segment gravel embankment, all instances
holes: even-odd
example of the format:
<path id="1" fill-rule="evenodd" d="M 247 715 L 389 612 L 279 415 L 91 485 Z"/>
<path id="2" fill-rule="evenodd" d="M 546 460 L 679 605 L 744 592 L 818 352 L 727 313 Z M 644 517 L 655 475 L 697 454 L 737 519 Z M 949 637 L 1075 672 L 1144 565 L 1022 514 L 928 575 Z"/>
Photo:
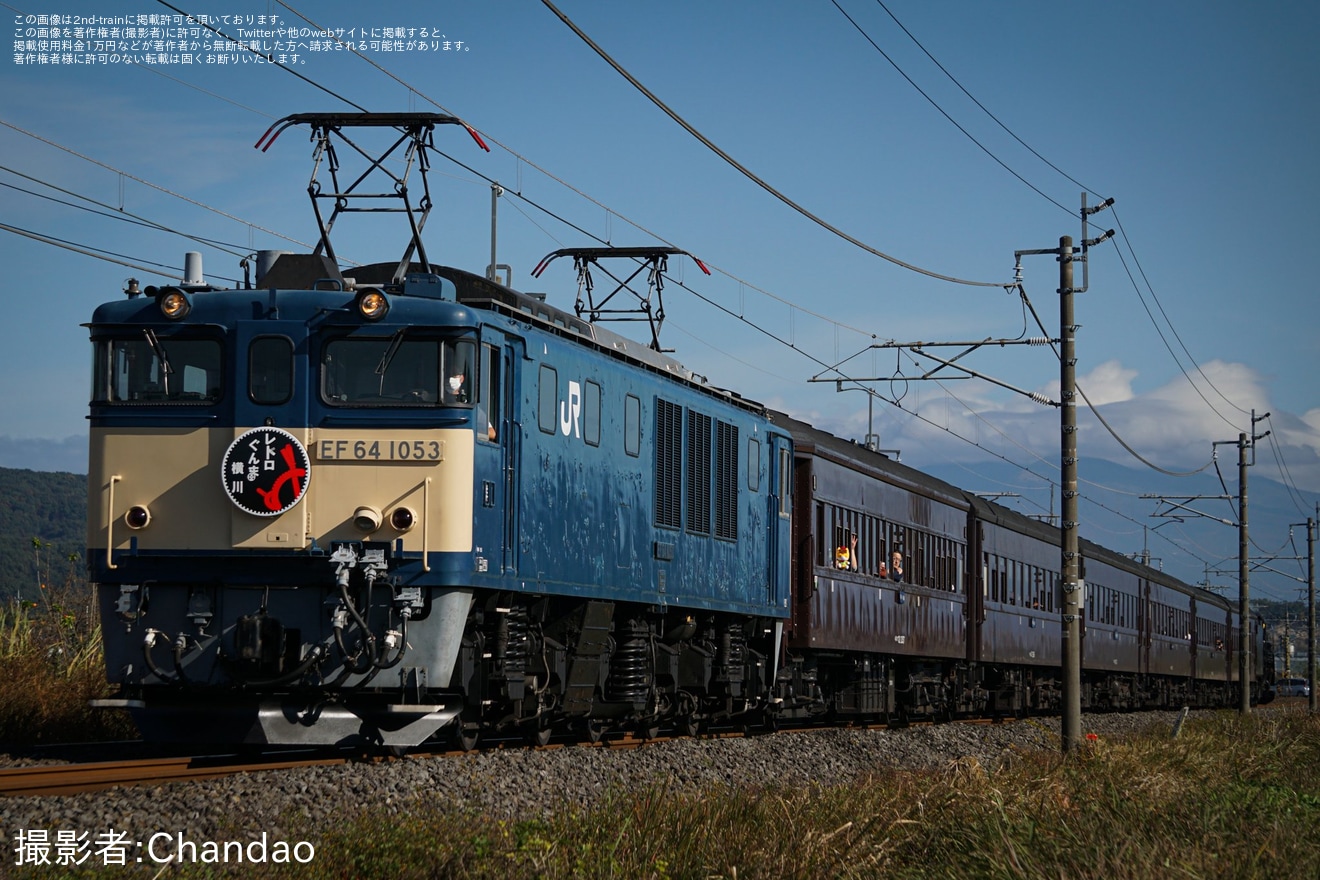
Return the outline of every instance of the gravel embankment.
<path id="1" fill-rule="evenodd" d="M 736 739 L 676 740 L 625 751 L 572 746 L 548 751 L 501 750 L 454 757 L 413 759 L 377 764 L 362 763 L 261 773 L 208 781 L 127 788 L 65 797 L 0 798 L 0 832 L 11 845 L 20 829 L 47 829 L 52 845 L 61 829 L 94 838 L 108 831 L 123 832 L 129 840 L 142 841 L 162 831 L 196 840 L 232 839 L 266 832 L 280 840 L 291 813 L 309 817 L 311 827 L 326 827 L 367 809 L 403 810 L 418 802 L 478 809 L 505 819 L 544 815 L 564 806 L 596 803 L 611 788 L 633 789 L 662 783 L 672 788 L 718 785 L 830 785 L 846 782 L 877 768 L 927 769 L 943 767 L 962 757 L 993 767 L 1015 749 L 1058 748 L 1058 719 L 1035 719 L 998 725 L 950 724 L 891 731 L 836 728 Z M 1084 730 L 1106 737 L 1159 725 L 1172 729 L 1177 712 L 1084 716 Z"/>

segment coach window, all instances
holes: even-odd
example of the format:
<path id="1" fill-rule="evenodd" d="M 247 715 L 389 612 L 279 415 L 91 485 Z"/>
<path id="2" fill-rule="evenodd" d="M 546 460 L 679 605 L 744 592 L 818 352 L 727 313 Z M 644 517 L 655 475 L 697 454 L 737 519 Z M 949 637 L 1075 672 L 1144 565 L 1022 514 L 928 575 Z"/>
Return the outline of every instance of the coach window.
<path id="1" fill-rule="evenodd" d="M 550 434 L 555 433 L 558 427 L 557 412 L 557 371 L 553 367 L 542 365 L 539 371 L 538 416 L 538 424 L 541 431 Z"/>
<path id="2" fill-rule="evenodd" d="M 641 430 L 640 399 L 632 395 L 626 395 L 624 410 L 624 445 L 625 451 L 629 456 L 636 457 L 640 456 Z"/>
<path id="3" fill-rule="evenodd" d="M 93 402 L 149 405 L 168 404 L 210 404 L 220 399 L 223 385 L 222 377 L 223 358 L 220 340 L 202 338 L 158 337 L 154 331 L 149 330 L 137 337 L 97 341 L 95 351 Z"/>
<path id="4" fill-rule="evenodd" d="M 255 404 L 276 405 L 286 403 L 292 397 L 293 373 L 293 342 L 284 336 L 263 336 L 253 340 L 249 347 L 248 358 L 248 395 Z"/>

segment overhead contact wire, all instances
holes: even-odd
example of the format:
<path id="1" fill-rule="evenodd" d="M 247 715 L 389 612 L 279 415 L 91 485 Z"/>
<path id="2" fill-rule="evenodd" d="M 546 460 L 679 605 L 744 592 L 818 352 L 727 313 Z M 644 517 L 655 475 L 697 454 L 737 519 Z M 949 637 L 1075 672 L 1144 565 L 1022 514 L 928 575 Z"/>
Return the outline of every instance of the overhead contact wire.
<path id="1" fill-rule="evenodd" d="M 969 286 L 1003 288 L 1002 282 L 972 281 L 942 274 L 916 266 L 874 248 L 831 224 L 785 195 L 720 148 L 661 100 L 619 64 L 549 0 L 541 1 L 549 9 L 605 61 L 668 116 L 714 153 L 768 193 L 803 216 L 830 232 L 867 252 L 908 270 L 940 280 Z"/>

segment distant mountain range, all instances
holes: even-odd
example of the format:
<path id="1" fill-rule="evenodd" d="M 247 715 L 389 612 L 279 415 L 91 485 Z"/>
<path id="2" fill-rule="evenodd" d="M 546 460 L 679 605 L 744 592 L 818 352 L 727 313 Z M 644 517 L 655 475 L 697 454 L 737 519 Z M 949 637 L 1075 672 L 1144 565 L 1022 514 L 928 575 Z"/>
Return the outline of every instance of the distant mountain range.
<path id="1" fill-rule="evenodd" d="M 88 435 L 84 433 L 60 438 L 17 438 L 0 433 L 0 468 L 31 469 L 46 472 L 57 472 L 80 473 L 86 471 L 88 452 Z"/>

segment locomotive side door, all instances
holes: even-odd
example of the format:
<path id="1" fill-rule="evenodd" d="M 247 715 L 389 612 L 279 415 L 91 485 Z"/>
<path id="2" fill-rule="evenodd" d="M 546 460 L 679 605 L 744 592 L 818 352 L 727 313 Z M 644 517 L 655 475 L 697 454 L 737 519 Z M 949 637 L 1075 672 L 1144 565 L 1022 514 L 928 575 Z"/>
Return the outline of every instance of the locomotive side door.
<path id="1" fill-rule="evenodd" d="M 515 372 L 512 368 L 511 346 L 503 334 L 486 327 L 483 331 L 479 357 L 477 405 L 474 413 L 475 447 L 474 454 L 475 478 L 474 539 L 478 574 L 510 574 L 517 569 L 517 505 L 512 500 L 517 498 L 517 450 L 520 434 L 515 405 Z"/>

